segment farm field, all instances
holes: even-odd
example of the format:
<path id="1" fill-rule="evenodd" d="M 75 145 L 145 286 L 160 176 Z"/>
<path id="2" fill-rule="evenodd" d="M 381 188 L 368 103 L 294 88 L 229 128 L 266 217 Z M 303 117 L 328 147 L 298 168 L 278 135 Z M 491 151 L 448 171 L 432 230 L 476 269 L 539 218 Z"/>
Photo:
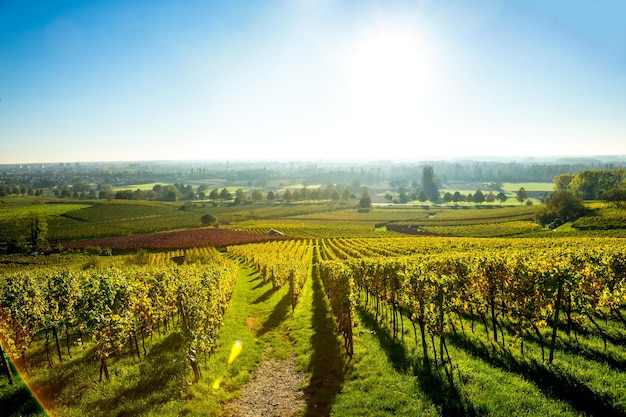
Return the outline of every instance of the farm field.
<path id="1" fill-rule="evenodd" d="M 92 249 L 61 255 L 0 258 L 0 335 L 13 364 L 15 384 L 0 374 L 0 408 L 10 415 L 157 415 L 228 416 L 246 413 L 246 404 L 272 409 L 301 416 L 406 415 L 542 415 L 569 416 L 626 414 L 626 321 L 625 242 L 620 238 L 592 236 L 592 230 L 557 233 L 543 230 L 532 222 L 533 206 L 484 208 L 406 207 L 375 208 L 364 214 L 353 208 L 298 204 L 293 206 L 248 206 L 221 209 L 239 219 L 217 229 L 199 228 L 140 236 L 119 236 L 119 248 L 94 239 L 88 246 L 117 249 L 111 257 Z M 249 237 L 271 242 L 223 241 L 218 245 L 199 240 L 184 242 L 196 234 Z M 391 231 L 393 225 L 439 233 L 436 238 Z M 615 211 L 598 205 L 596 216 L 614 218 Z M 148 242 L 163 242 L 167 235 L 173 241 L 133 253 Z M 287 238 L 277 239 L 266 234 L 271 227 L 284 232 Z M 32 398 L 21 379 L 25 380 L 47 410 Z M 106 220 L 91 213 L 86 219 Z M 243 347 L 233 359 L 234 346 Z"/>
<path id="2" fill-rule="evenodd" d="M 184 249 L 200 247 L 217 247 L 260 242 L 275 239 L 281 239 L 281 237 L 276 237 L 265 234 L 254 234 L 223 229 L 215 229 L 204 228 L 198 229 L 126 236 L 113 237 L 91 240 L 85 240 L 69 242 L 61 242 L 57 244 L 66 249 L 83 249 L 97 247 L 120 251 L 129 251 L 141 249 L 152 250 L 167 250 Z"/>
<path id="3" fill-rule="evenodd" d="M 510 183 L 506 182 L 502 184 L 502 187 L 506 192 L 515 193 L 521 188 L 524 188 L 528 192 L 547 192 L 549 193 L 554 191 L 554 183 L 550 182 L 538 182 Z"/>
<path id="4" fill-rule="evenodd" d="M 60 216 L 70 212 L 88 208 L 92 206 L 85 204 L 66 204 L 62 203 L 54 204 L 27 204 L 29 205 L 5 203 L 1 204 L 0 217 L 0 221 L 26 218 L 32 215 L 47 216 Z"/>
<path id="5" fill-rule="evenodd" d="M 98 200 L 59 204 L 62 199 L 6 198 L 0 206 L 0 244 L 4 243 L 2 237 L 21 236 L 25 232 L 18 229 L 24 225 L 17 220 L 33 215 L 45 217 L 48 229 L 48 241 L 52 244 L 61 241 L 88 239 L 202 227 L 201 216 L 207 213 L 214 214 L 222 225 L 252 219 L 277 218 L 313 212 L 333 210 L 338 206 L 331 204 L 297 204 L 292 205 L 274 204 L 249 204 L 234 206 L 219 206 L 215 207 L 208 203 L 194 203 L 180 202 L 176 203 L 126 200 Z"/>

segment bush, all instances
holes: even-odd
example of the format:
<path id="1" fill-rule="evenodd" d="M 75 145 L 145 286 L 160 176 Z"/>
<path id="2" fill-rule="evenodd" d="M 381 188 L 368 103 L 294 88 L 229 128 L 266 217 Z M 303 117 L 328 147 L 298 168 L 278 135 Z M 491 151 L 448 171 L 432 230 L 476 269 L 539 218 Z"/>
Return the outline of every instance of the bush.
<path id="1" fill-rule="evenodd" d="M 209 213 L 202 215 L 201 220 L 202 224 L 206 226 L 216 226 L 218 222 L 218 220 L 216 216 L 210 213 Z"/>
<path id="2" fill-rule="evenodd" d="M 535 217 L 537 222 L 544 226 L 548 225 L 558 219 L 564 223 L 575 220 L 585 214 L 586 210 L 582 200 L 570 192 L 566 191 L 561 191 L 553 194 L 552 196 L 544 208 L 539 211 Z"/>

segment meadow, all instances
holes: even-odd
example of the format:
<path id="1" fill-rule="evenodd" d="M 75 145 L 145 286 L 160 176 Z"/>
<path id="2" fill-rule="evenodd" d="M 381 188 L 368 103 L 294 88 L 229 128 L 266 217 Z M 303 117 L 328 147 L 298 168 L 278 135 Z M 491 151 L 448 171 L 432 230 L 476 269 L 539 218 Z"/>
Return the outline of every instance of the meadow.
<path id="1" fill-rule="evenodd" d="M 198 227 L 200 213 L 213 212 L 225 228 L 265 236 L 270 228 L 280 229 L 287 239 L 214 248 L 138 251 L 110 256 L 80 252 L 43 256 L 1 257 L 0 335 L 12 362 L 14 385 L 0 375 L 0 407 L 8 415 L 151 415 L 237 416 L 237 399 L 269 401 L 262 396 L 249 398 L 245 388 L 259 377 L 255 371 L 268 361 L 294 361 L 305 383 L 295 389 L 303 402 L 296 415 L 373 416 L 528 415 L 573 416 L 626 414 L 626 298 L 626 261 L 622 227 L 610 228 L 613 237 L 605 237 L 601 225 L 624 214 L 600 203 L 594 212 L 596 229 L 578 230 L 571 223 L 562 231 L 545 231 L 531 221 L 537 206 L 469 207 L 376 207 L 365 213 L 347 205 L 311 204 L 278 205 L 266 204 L 225 207 L 198 206 L 180 210 L 180 204 L 110 201 L 46 215 L 51 235 L 65 236 L 52 225 L 73 220 L 79 239 Z M 438 237 L 413 235 L 386 229 L 391 224 L 443 235 Z M 214 299 L 217 293 L 222 301 L 210 314 L 191 300 Z M 232 288 L 200 284 L 226 282 L 229 274 L 236 274 Z M 137 223 L 131 231 L 111 225 Z M 106 291 L 107 298 L 78 288 Z M 88 305 L 100 315 L 80 313 Z M 236 340 L 243 349 L 233 358 Z M 25 286 L 22 291 L 12 290 L 18 282 Z M 29 394 L 28 386 L 44 407 Z M 261 380 L 268 387 L 276 381 Z M 279 408 L 281 399 L 271 398 Z"/>

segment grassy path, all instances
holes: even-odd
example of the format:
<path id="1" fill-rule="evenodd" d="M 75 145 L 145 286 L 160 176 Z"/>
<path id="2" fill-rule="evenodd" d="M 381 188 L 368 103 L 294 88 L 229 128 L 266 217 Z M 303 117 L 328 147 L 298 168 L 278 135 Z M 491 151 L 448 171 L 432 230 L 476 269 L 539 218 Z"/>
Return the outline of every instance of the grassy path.
<path id="1" fill-rule="evenodd" d="M 270 283 L 265 283 L 253 267 L 242 262 L 240 269 L 240 274 L 219 336 L 220 344 L 203 369 L 203 381 L 189 387 L 191 399 L 182 411 L 195 415 L 221 416 L 228 413 L 229 403 L 240 395 L 242 387 L 251 380 L 253 373 L 262 361 L 287 359 L 295 357 L 298 371 L 304 373 L 309 386 L 305 390 L 307 401 L 303 415 L 327 415 L 334 396 L 328 394 L 339 389 L 337 384 L 326 382 L 336 380 L 332 376 L 343 372 L 341 359 L 336 355 L 335 360 L 329 360 L 329 346 L 339 352 L 337 343 L 332 343 L 337 337 L 332 320 L 321 291 L 314 291 L 312 279 L 307 280 L 296 309 L 292 312 L 287 285 L 275 291 Z M 227 362 L 231 347 L 239 339 L 243 351 L 229 367 Z"/>

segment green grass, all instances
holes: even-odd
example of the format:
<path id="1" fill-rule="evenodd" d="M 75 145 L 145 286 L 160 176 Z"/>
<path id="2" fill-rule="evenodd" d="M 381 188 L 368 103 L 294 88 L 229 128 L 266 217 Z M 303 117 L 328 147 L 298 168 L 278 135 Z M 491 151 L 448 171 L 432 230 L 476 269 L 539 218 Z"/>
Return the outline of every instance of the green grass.
<path id="1" fill-rule="evenodd" d="M 462 333 L 457 320 L 457 333 L 451 332 L 446 339 L 451 361 L 442 366 L 440 357 L 435 365 L 433 351 L 429 346 L 429 363 L 425 366 L 421 345 L 416 344 L 408 318 L 404 319 L 404 332 L 402 337 L 394 338 L 385 320 L 376 320 L 372 308 L 360 306 L 359 310 L 359 324 L 355 339 L 355 359 L 333 410 L 337 416 L 386 414 L 424 416 L 432 415 L 557 416 L 598 415 L 623 415 L 626 411 L 626 376 L 623 371 L 626 365 L 626 355 L 621 347 L 609 344 L 609 351 L 604 351 L 598 335 L 591 332 L 581 340 L 586 353 L 571 352 L 570 336 L 561 334 L 553 366 L 542 362 L 539 346 L 532 337 L 527 337 L 524 356 L 519 353 L 519 342 L 506 332 L 505 348 L 488 340 L 479 323 L 475 323 L 475 332 L 470 332 L 471 324 L 466 317 Z"/>
<path id="2" fill-rule="evenodd" d="M 290 337 L 294 340 L 295 351 L 298 365 L 301 370 L 307 373 L 309 379 L 309 383 L 305 390 L 307 397 L 307 404 L 303 416 L 318 416 L 329 415 L 337 397 L 342 389 L 346 367 L 334 319 L 320 279 L 315 271 L 317 267 L 313 266 L 312 275 L 306 282 L 298 304 L 293 314 L 286 322 Z"/>
<path id="3" fill-rule="evenodd" d="M 152 183 L 132 184 L 128 185 L 111 187 L 115 191 L 120 191 L 129 190 L 134 191 L 138 189 L 144 191 L 152 190 L 156 185 L 166 185 L 166 184 L 158 182 L 154 182 Z"/>
<path id="4" fill-rule="evenodd" d="M 0 221 L 12 221 L 18 219 L 28 218 L 32 215 L 39 216 L 59 216 L 68 213 L 91 207 L 89 204 L 70 203 L 46 204 L 41 204 L 30 203 L 26 204 L 12 204 L 8 205 L 4 204 L 0 205 Z"/>
<path id="5" fill-rule="evenodd" d="M 554 191 L 554 183 L 550 182 L 521 182 L 519 183 L 502 183 L 502 189 L 506 192 L 516 194 L 519 189 L 523 187 L 527 192 L 546 192 L 550 193 Z"/>
<path id="6" fill-rule="evenodd" d="M 41 405 L 33 395 L 19 375 L 14 370 L 14 385 L 9 384 L 9 380 L 4 375 L 0 376 L 0 415 L 7 417 L 18 417 L 22 416 L 43 417 L 48 415 Z"/>
<path id="7" fill-rule="evenodd" d="M 247 265 L 242 264 L 238 281 L 220 333 L 220 345 L 202 369 L 204 379 L 200 383 L 191 385 L 189 389 L 191 397 L 181 410 L 182 414 L 210 416 L 223 416 L 222 408 L 223 404 L 239 396 L 241 387 L 249 380 L 254 370 L 263 359 L 268 357 L 285 358 L 293 354 L 293 348 L 285 322 L 292 315 L 287 287 L 274 291 L 270 283 L 264 283 L 257 271 Z M 230 367 L 226 363 L 232 346 L 237 340 L 241 341 L 243 349 L 241 353 Z"/>

